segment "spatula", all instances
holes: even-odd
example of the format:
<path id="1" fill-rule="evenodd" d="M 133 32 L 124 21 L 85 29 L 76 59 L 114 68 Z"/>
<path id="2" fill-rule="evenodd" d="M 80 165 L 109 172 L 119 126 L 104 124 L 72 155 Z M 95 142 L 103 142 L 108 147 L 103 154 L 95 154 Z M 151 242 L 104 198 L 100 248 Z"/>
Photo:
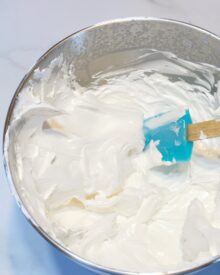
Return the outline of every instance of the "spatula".
<path id="1" fill-rule="evenodd" d="M 176 110 L 171 112 L 163 113 L 159 114 L 153 117 L 148 118 L 144 120 L 144 126 L 145 148 L 146 149 L 151 141 L 155 143 L 157 148 L 161 154 L 163 161 L 182 162 L 189 161 L 192 155 L 193 141 L 209 138 L 218 137 L 220 136 L 220 120 L 213 120 L 192 124 L 191 116 L 189 110 L 182 110 L 178 111 Z"/>

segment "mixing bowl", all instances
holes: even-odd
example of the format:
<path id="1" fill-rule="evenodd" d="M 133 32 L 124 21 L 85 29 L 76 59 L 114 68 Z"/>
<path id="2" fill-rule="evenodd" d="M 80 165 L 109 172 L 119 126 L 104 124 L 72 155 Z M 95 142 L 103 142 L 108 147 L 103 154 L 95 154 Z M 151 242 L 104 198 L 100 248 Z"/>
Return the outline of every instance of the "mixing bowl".
<path id="1" fill-rule="evenodd" d="M 34 72 L 39 69 L 43 70 L 48 67 L 52 60 L 61 55 L 68 65 L 71 73 L 72 64 L 74 64 L 74 71 L 75 79 L 79 82 L 81 86 L 86 86 L 91 80 L 92 75 L 100 71 L 117 65 L 129 60 L 134 60 L 137 52 L 143 49 L 155 49 L 161 51 L 166 51 L 174 53 L 179 57 L 189 61 L 207 63 L 220 67 L 220 38 L 217 36 L 201 28 L 181 22 L 166 19 L 148 18 L 129 18 L 105 22 L 82 30 L 71 35 L 59 42 L 46 52 L 37 62 L 24 78 L 17 89 L 11 103 L 6 119 L 4 133 L 3 148 L 6 147 L 6 140 L 7 130 L 13 117 L 13 113 L 16 106 L 16 99 L 21 92 L 27 88 L 31 80 L 35 85 L 39 85 L 34 76 Z M 123 272 L 98 265 L 80 257 L 57 242 L 53 237 L 48 234 L 38 218 L 36 209 L 30 209 L 28 202 L 22 194 L 21 188 L 18 183 L 18 176 L 15 167 L 15 153 L 13 147 L 9 144 L 8 150 L 3 150 L 6 175 L 16 200 L 26 217 L 37 231 L 48 241 L 74 261 L 100 274 L 126 274 L 132 275 L 145 273 Z M 147 275 L 154 274 L 182 274 L 198 270 L 218 260 L 219 256 L 203 262 L 185 270 L 176 270 L 163 273 L 146 273 Z"/>

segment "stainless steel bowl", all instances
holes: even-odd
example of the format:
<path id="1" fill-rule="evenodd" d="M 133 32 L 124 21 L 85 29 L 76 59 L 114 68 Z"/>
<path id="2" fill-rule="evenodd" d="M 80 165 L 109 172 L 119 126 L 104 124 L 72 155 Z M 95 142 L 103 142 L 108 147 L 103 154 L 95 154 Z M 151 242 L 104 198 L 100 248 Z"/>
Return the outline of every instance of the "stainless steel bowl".
<path id="1" fill-rule="evenodd" d="M 129 18 L 105 22 L 85 29 L 71 35 L 59 42 L 50 49 L 37 61 L 35 66 L 31 69 L 21 82 L 14 95 L 6 119 L 3 140 L 3 148 L 5 148 L 5 138 L 8 127 L 13 116 L 13 112 L 16 105 L 16 99 L 19 93 L 26 87 L 28 82 L 33 79 L 33 71 L 38 68 L 42 69 L 47 68 L 51 61 L 56 57 L 62 55 L 69 65 L 74 64 L 75 69 L 74 73 L 80 84 L 86 86 L 90 81 L 93 74 L 111 65 L 116 65 L 131 57 L 128 53 L 133 50 L 139 50 L 146 48 L 172 52 L 181 58 L 195 62 L 200 62 L 212 64 L 220 67 L 220 38 L 217 36 L 201 28 L 181 22 L 166 19 L 148 18 Z M 17 178 L 14 160 L 13 156 L 15 152 L 9 147 L 8 153 L 11 157 L 10 163 L 7 161 L 6 152 L 3 151 L 6 175 L 16 199 L 24 214 L 38 232 L 46 239 L 57 248 L 72 259 L 85 267 L 102 274 L 125 274 L 129 275 L 142 274 L 154 275 L 177 274 L 182 274 L 198 270 L 219 260 L 220 256 L 208 260 L 192 268 L 183 270 L 177 270 L 164 273 L 146 273 L 124 272 L 98 265 L 80 257 L 67 249 L 50 236 L 48 234 L 38 221 L 34 212 L 29 209 L 27 201 L 22 197 Z M 111 55 L 117 53 L 117 58 L 111 58 Z"/>

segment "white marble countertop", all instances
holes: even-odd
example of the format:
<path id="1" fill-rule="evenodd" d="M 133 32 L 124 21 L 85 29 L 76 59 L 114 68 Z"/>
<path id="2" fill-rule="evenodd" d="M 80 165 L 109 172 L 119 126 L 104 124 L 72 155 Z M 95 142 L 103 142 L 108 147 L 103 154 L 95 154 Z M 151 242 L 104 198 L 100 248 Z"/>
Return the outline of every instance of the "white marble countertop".
<path id="1" fill-rule="evenodd" d="M 30 0 L 0 0 L 0 80 L 1 86 L 0 93 L 1 97 L 0 120 L 0 139 L 2 135 L 3 124 L 8 106 L 17 86 L 24 75 L 36 60 L 41 55 L 52 45 L 66 36 L 80 29 L 98 22 L 115 18 L 138 16 L 149 16 L 175 19 L 195 24 L 220 35 L 220 19 L 219 15 L 220 5 L 220 0 L 110 0 L 40 0 L 36 1 Z M 0 226 L 0 275 L 44 275 L 48 274 L 57 275 L 73 275 L 83 274 L 92 275 L 93 273 L 84 269 L 73 263 L 52 247 L 32 228 L 24 218 L 11 196 L 3 174 L 2 160 L 0 155 L 0 199 L 1 203 Z M 201 275 L 215 275 L 220 274 L 220 264 L 217 264 L 197 274 Z"/>

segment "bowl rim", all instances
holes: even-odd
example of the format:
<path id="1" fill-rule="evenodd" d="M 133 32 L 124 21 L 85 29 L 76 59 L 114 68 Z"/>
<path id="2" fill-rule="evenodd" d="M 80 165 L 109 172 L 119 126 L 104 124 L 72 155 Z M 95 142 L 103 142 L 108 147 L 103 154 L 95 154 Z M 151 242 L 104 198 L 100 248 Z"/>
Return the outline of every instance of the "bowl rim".
<path id="1" fill-rule="evenodd" d="M 10 171 L 10 166 L 7 160 L 7 146 L 6 141 L 7 131 L 10 124 L 17 97 L 22 90 L 24 86 L 31 76 L 34 71 L 40 64 L 53 50 L 57 48 L 69 39 L 81 33 L 107 25 L 133 21 L 149 21 L 166 22 L 184 26 L 206 34 L 220 41 L 220 37 L 212 32 L 193 24 L 184 22 L 183 21 L 166 18 L 148 17 L 140 16 L 142 17 L 128 17 L 109 20 L 86 27 L 71 34 L 60 40 L 52 46 L 44 53 L 41 56 L 28 71 L 20 82 L 11 100 L 6 116 L 3 130 L 2 147 L 3 165 L 6 178 L 12 193 L 19 207 L 28 221 L 38 232 L 42 237 L 69 258 L 85 268 L 107 274 L 134 275 L 179 275 L 200 270 L 220 260 L 220 255 L 208 259 L 201 262 L 201 264 L 193 265 L 184 269 L 175 270 L 164 272 L 138 272 L 121 270 L 100 265 L 84 258 L 71 251 L 53 238 L 38 224 L 26 206 L 24 201 L 20 195 L 17 187 L 13 180 L 13 177 Z"/>

